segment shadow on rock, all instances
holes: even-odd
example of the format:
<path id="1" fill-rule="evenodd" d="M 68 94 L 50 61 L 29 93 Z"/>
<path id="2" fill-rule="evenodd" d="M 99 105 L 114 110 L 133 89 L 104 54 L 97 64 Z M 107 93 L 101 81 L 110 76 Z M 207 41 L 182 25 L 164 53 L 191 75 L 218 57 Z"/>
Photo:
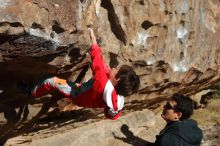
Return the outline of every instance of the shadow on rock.
<path id="1" fill-rule="evenodd" d="M 121 140 L 126 143 L 131 144 L 133 146 L 153 146 L 153 143 L 151 143 L 145 140 L 134 135 L 132 131 L 130 131 L 128 126 L 125 124 L 124 123 L 121 127 L 121 132 L 127 137 L 123 138 L 125 137 L 119 137 L 114 134 L 116 133 L 113 133 L 114 138 L 120 140 Z"/>

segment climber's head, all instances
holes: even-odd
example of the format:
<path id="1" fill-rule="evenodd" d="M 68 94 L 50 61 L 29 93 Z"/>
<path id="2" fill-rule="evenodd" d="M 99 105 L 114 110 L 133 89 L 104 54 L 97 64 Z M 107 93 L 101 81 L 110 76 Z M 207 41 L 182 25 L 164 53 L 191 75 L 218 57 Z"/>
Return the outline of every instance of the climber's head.
<path id="1" fill-rule="evenodd" d="M 131 95 L 133 93 L 137 92 L 138 89 L 140 84 L 140 80 L 138 75 L 136 75 L 136 74 L 132 67 L 128 65 L 122 65 L 115 68 L 112 68 L 109 75 L 109 79 L 110 79 L 112 83 L 115 87 L 117 94 L 125 96 Z"/>

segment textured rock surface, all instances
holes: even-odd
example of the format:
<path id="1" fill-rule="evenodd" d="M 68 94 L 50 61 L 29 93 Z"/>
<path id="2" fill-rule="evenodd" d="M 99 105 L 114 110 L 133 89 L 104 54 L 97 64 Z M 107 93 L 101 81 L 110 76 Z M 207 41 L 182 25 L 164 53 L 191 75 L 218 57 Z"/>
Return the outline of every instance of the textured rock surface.
<path id="1" fill-rule="evenodd" d="M 39 145 L 44 146 L 48 146 L 52 145 L 54 146 L 58 145 L 67 146 L 81 145 L 88 146 L 92 145 L 115 146 L 146 146 L 150 143 L 155 141 L 155 137 L 164 126 L 165 124 L 164 120 L 158 115 L 153 114 L 151 111 L 144 109 L 146 110 L 131 113 L 124 116 L 118 120 L 114 121 L 104 120 L 96 122 L 87 121 L 80 123 L 74 123 L 72 120 L 63 122 L 62 124 L 56 123 L 51 125 L 51 127 L 46 124 L 41 123 L 38 128 L 41 129 L 40 131 L 22 135 L 9 139 L 5 145 L 6 146 L 37 146 Z M 220 132 L 220 125 L 219 124 L 212 126 L 199 126 L 203 131 L 204 137 L 201 146 L 218 146 L 220 139 L 219 130 Z M 77 128 L 75 127 L 80 126 Z M 64 125 L 67 124 L 67 126 Z"/>
<path id="2" fill-rule="evenodd" d="M 128 97 L 126 101 L 127 106 L 125 113 L 131 112 L 152 106 L 157 107 L 157 103 L 174 93 L 178 92 L 190 95 L 197 94 L 194 97 L 200 98 L 198 92 L 202 93 L 208 91 L 205 89 L 212 88 L 220 79 L 219 73 L 220 61 L 220 8 L 220 4 L 219 0 L 139 0 L 132 0 L 128 2 L 127 0 L 69 0 L 65 1 L 53 0 L 0 0 L 0 111 L 2 114 L 0 131 L 4 138 L 13 137 L 13 128 L 23 133 L 25 130 L 21 130 L 24 123 L 32 119 L 33 123 L 46 113 L 48 109 L 52 106 L 62 110 L 69 102 L 66 100 L 59 102 L 58 107 L 55 101 L 44 102 L 51 99 L 46 97 L 38 99 L 29 99 L 19 94 L 16 88 L 17 82 L 22 80 L 31 83 L 35 82 L 40 76 L 47 74 L 55 74 L 61 77 L 75 80 L 77 76 L 84 66 L 86 61 L 85 54 L 90 45 L 87 29 L 87 25 L 92 25 L 96 34 L 102 41 L 103 54 L 106 61 L 111 66 L 120 63 L 124 63 L 132 65 L 137 72 L 141 79 L 141 86 L 138 94 Z M 83 119 L 88 119 L 101 113 L 100 111 L 87 111 L 80 108 L 79 113 L 89 113 L 89 116 Z M 88 79 L 91 75 L 91 71 L 86 77 Z M 9 131 L 3 131 L 9 127 Z M 69 106 L 70 109 L 75 107 Z"/>
<path id="3" fill-rule="evenodd" d="M 48 130 L 44 130 L 37 134 L 33 136 L 26 136 L 19 137 L 12 139 L 7 142 L 8 145 L 18 145 L 21 140 L 27 143 L 19 144 L 24 145 L 39 146 L 37 145 L 48 146 L 52 145 L 55 146 L 67 146 L 82 145 L 86 146 L 93 145 L 114 145 L 115 140 L 113 139 L 118 139 L 118 144 L 125 144 L 127 139 L 128 144 L 134 143 L 136 145 L 142 145 L 147 143 L 147 139 L 143 139 L 137 136 L 144 132 L 146 133 L 154 131 L 155 132 L 150 134 L 154 135 L 158 131 L 160 127 L 156 126 L 156 122 L 160 124 L 162 128 L 164 124 L 162 120 L 157 121 L 158 119 L 151 111 L 147 110 L 143 110 L 129 114 L 123 117 L 116 121 L 104 120 L 90 124 L 74 129 L 77 124 L 76 122 L 69 125 L 73 126 L 72 129 L 66 130 L 68 129 L 61 129 L 66 132 L 60 134 L 56 133 L 56 126 L 51 128 L 50 133 L 47 134 Z M 48 138 L 41 139 L 39 135 L 43 135 Z M 148 142 L 155 140 L 151 136 L 151 139 L 148 139 Z M 96 127 L 95 129 L 94 131 L 94 127 Z M 135 142 L 136 139 L 136 144 Z"/>

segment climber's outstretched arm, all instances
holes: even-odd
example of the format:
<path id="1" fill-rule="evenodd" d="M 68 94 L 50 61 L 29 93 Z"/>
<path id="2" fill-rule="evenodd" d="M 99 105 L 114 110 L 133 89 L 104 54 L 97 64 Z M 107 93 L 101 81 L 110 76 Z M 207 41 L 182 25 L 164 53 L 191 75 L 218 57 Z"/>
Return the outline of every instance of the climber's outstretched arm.
<path id="1" fill-rule="evenodd" d="M 90 37 L 91 40 L 93 45 L 98 43 L 97 42 L 97 41 L 92 28 L 88 28 Z"/>

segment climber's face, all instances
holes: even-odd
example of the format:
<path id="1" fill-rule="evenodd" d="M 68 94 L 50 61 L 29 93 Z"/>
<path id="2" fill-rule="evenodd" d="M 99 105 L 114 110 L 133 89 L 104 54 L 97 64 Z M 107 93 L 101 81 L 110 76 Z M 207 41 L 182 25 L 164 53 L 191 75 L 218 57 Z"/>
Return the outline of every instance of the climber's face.
<path id="1" fill-rule="evenodd" d="M 109 76 L 109 80 L 112 82 L 113 86 L 117 85 L 117 82 L 120 80 L 116 78 L 116 76 L 119 70 L 120 66 L 117 67 L 113 68 L 110 70 Z"/>
<path id="2" fill-rule="evenodd" d="M 162 115 L 161 115 L 164 120 L 168 123 L 174 121 L 179 121 L 179 120 L 182 115 L 182 113 L 176 111 L 175 109 L 175 105 L 177 104 L 174 100 L 170 99 L 170 101 L 169 99 L 165 105 L 164 104 Z"/>

